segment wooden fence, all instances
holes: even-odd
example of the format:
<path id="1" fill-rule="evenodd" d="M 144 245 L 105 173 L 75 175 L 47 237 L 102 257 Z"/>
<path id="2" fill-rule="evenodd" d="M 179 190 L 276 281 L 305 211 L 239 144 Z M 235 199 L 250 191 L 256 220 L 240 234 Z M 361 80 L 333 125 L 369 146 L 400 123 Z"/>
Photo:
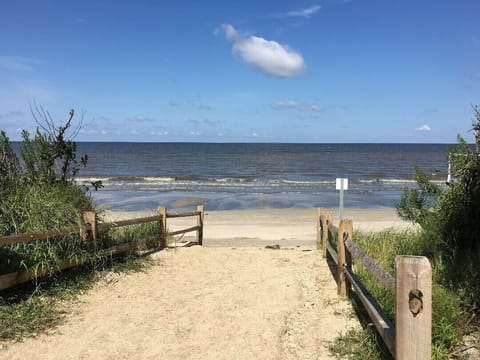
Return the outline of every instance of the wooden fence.
<path id="1" fill-rule="evenodd" d="M 341 220 L 338 228 L 333 225 L 331 212 L 317 208 L 317 248 L 322 249 L 324 257 L 330 256 L 337 265 L 338 287 L 338 295 L 343 296 L 349 296 L 353 290 L 357 295 L 390 352 L 398 360 L 431 359 L 432 288 L 432 276 L 430 263 L 426 257 L 398 255 L 395 259 L 395 277 L 384 270 L 380 265 L 353 242 L 353 225 L 351 220 Z M 352 264 L 352 257 L 356 260 L 355 264 L 361 264 L 384 286 L 392 291 L 395 296 L 395 327 L 372 295 L 354 272 Z M 332 240 L 337 237 L 337 249 L 332 244 Z"/>
<path id="2" fill-rule="evenodd" d="M 58 229 L 41 232 L 34 232 L 4 236 L 0 236 L 0 246 L 44 240 L 55 237 L 79 234 L 83 240 L 92 245 L 89 246 L 97 257 L 103 257 L 110 256 L 132 250 L 136 245 L 133 243 L 126 243 L 120 244 L 104 249 L 98 249 L 98 238 L 100 233 L 109 229 L 154 222 L 160 222 L 160 230 L 159 234 L 142 240 L 146 241 L 159 239 L 159 249 L 164 249 L 167 245 L 167 235 L 171 236 L 195 231 L 197 234 L 197 241 L 199 245 L 203 245 L 204 207 L 198 205 L 196 211 L 180 213 L 169 213 L 164 206 L 158 208 L 157 215 L 153 216 L 138 218 L 106 223 L 99 222 L 95 212 L 86 212 L 84 216 L 85 222 L 84 226 L 67 227 Z M 83 263 L 78 261 L 62 261 L 51 267 L 43 267 L 39 269 L 19 271 L 12 273 L 0 275 L 0 291 L 34 279 L 42 277 L 54 272 L 77 266 Z M 168 218 L 197 216 L 197 225 L 190 228 L 168 232 L 167 223 Z"/>

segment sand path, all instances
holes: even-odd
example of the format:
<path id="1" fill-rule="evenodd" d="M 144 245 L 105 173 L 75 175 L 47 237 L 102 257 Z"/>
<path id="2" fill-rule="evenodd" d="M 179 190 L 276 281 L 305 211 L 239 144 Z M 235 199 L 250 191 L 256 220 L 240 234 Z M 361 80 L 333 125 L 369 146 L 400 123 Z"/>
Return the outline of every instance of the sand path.
<path id="1" fill-rule="evenodd" d="M 272 250 L 246 248 L 236 249 L 195 247 L 171 249 L 154 254 L 157 264 L 144 273 L 113 275 L 80 298 L 67 322 L 56 329 L 53 334 L 45 335 L 19 343 L 3 345 L 0 355 L 1 359 L 330 359 L 327 347 L 339 332 L 358 325 L 348 302 L 340 300 L 336 294 L 336 286 L 326 263 L 318 252 L 295 249 Z"/>
<path id="2" fill-rule="evenodd" d="M 315 211 L 311 209 L 262 209 L 216 212 L 207 212 L 205 219 L 205 245 L 165 250 L 152 255 L 157 263 L 145 273 L 113 274 L 80 297 L 66 323 L 60 326 L 49 335 L 43 334 L 33 339 L 26 339 L 21 343 L 0 344 L 0 359 L 7 359 L 325 359 L 329 358 L 328 345 L 340 332 L 359 325 L 348 302 L 337 298 L 336 286 L 326 262 L 318 252 L 312 249 L 315 242 Z M 376 231 L 387 228 L 405 229 L 411 226 L 400 221 L 393 209 L 347 209 L 346 216 L 354 220 L 354 228 L 369 231 Z M 195 225 L 195 218 L 168 222 L 170 231 Z M 108 214 L 111 219 L 132 218 L 145 216 L 145 212 Z M 264 245 L 280 244 L 282 250 L 267 250 Z"/>

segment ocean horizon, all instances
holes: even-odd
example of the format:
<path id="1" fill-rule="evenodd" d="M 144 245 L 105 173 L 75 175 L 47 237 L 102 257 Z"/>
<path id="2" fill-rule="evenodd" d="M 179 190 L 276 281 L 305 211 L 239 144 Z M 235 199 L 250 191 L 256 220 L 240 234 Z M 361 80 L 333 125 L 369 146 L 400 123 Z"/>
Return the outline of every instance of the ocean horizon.
<path id="1" fill-rule="evenodd" d="M 446 183 L 448 166 L 446 152 L 456 144 L 402 143 L 237 143 L 170 142 L 77 142 L 77 156 L 88 154 L 87 168 L 81 168 L 76 182 L 87 187 L 96 204 L 103 208 L 126 211 L 154 209 L 160 205 L 179 210 L 190 209 L 201 203 L 209 210 L 221 210 L 263 208 L 280 208 L 337 207 L 339 200 L 339 193 L 335 187 L 336 178 L 349 178 L 349 188 L 345 193 L 344 207 L 365 208 L 395 207 L 405 188 L 415 187 L 414 175 L 416 165 L 437 183 L 442 184 Z M 101 180 L 103 187 L 95 191 L 91 184 Z M 18 152 L 20 142 L 12 142 L 14 150 Z"/>
<path id="2" fill-rule="evenodd" d="M 415 165 L 419 167 L 437 183 L 445 183 L 447 176 L 446 152 L 453 144 L 363 143 L 263 143 L 121 142 L 77 142 L 78 155 L 87 154 L 89 159 L 87 167 L 80 170 L 77 183 L 88 186 L 95 203 L 102 207 L 121 211 L 153 209 L 160 205 L 180 210 L 189 209 L 198 204 L 204 204 L 208 210 L 220 210 L 262 208 L 279 208 L 338 207 L 338 192 L 335 188 L 335 178 L 349 178 L 349 188 L 345 193 L 345 206 L 360 208 L 394 207 L 399 200 L 404 188 L 414 186 Z M 101 181 L 104 187 L 95 192 L 91 184 L 95 181 Z"/>

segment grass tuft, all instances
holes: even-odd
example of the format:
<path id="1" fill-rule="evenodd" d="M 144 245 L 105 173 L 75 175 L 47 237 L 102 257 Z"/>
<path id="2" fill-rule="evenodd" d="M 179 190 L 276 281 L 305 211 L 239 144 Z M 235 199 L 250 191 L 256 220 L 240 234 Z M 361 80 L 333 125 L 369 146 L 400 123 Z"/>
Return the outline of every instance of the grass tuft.
<path id="1" fill-rule="evenodd" d="M 469 312 L 465 310 L 465 304 L 460 294 L 448 289 L 441 284 L 443 277 L 443 264 L 435 258 L 431 259 L 433 273 L 432 296 L 432 359 L 448 359 L 454 348 L 461 340 L 468 327 Z M 381 264 L 384 269 L 394 275 L 395 256 L 400 254 L 417 255 L 432 255 L 430 243 L 421 232 L 387 232 L 377 233 L 355 233 L 353 239 L 364 251 Z M 361 330 L 351 330 L 339 336 L 331 347 L 331 351 L 339 358 L 358 359 L 387 359 L 391 358 L 376 330 L 369 323 L 368 315 L 363 310 L 359 301 L 352 301 L 362 323 L 367 325 Z M 362 265 L 354 262 L 353 266 L 356 273 L 378 302 L 392 322 L 395 323 L 395 302 L 394 295 L 374 278 Z"/>
<path id="2" fill-rule="evenodd" d="M 54 328 L 63 322 L 79 295 L 90 289 L 94 283 L 104 278 L 110 272 L 127 273 L 141 271 L 146 271 L 158 262 L 147 256 L 134 256 L 129 253 L 119 257 L 111 258 L 109 264 L 105 263 L 102 271 L 93 272 L 90 267 L 85 266 L 65 271 L 57 274 L 53 277 L 46 278 L 36 283 L 32 282 L 2 292 L 0 298 L 0 340 L 12 340 L 17 341 L 27 337 L 31 337 Z"/>

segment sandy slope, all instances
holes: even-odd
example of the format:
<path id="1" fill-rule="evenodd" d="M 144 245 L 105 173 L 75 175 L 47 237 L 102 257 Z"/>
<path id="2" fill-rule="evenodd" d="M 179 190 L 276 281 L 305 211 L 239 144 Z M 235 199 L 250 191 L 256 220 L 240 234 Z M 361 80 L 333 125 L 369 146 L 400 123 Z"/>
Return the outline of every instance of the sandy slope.
<path id="1" fill-rule="evenodd" d="M 27 339 L 22 343 L 7 343 L 0 346 L 0 359 L 286 359 L 325 359 L 329 357 L 327 346 L 339 333 L 359 324 L 352 318 L 350 304 L 336 296 L 336 285 L 325 261 L 317 251 L 303 251 L 315 245 L 315 213 L 313 209 L 266 210 L 215 212 L 208 213 L 205 220 L 205 247 L 198 246 L 165 250 L 153 255 L 159 262 L 146 272 L 118 275 L 113 274 L 80 298 L 67 322 L 49 335 L 41 335 L 33 339 Z M 406 227 L 398 219 L 392 209 L 348 210 L 347 215 L 365 230 L 373 231 L 388 227 Z M 196 219 L 168 223 L 172 228 L 187 227 Z M 266 250 L 264 244 L 280 244 L 294 249 Z M 108 214 L 114 219 L 144 215 L 139 214 Z"/>
<path id="2" fill-rule="evenodd" d="M 53 335 L 44 335 L 15 344 L 7 344 L 0 352 L 0 358 L 11 359 L 250 359 L 319 359 L 328 358 L 327 344 L 340 332 L 358 324 L 350 317 L 351 311 L 348 303 L 337 298 L 336 287 L 326 264 L 317 252 L 296 250 L 239 249 L 204 248 L 196 247 L 172 249 L 155 254 L 158 264 L 146 272 L 112 276 L 81 297 L 74 312 L 66 323 L 58 328 Z"/>

